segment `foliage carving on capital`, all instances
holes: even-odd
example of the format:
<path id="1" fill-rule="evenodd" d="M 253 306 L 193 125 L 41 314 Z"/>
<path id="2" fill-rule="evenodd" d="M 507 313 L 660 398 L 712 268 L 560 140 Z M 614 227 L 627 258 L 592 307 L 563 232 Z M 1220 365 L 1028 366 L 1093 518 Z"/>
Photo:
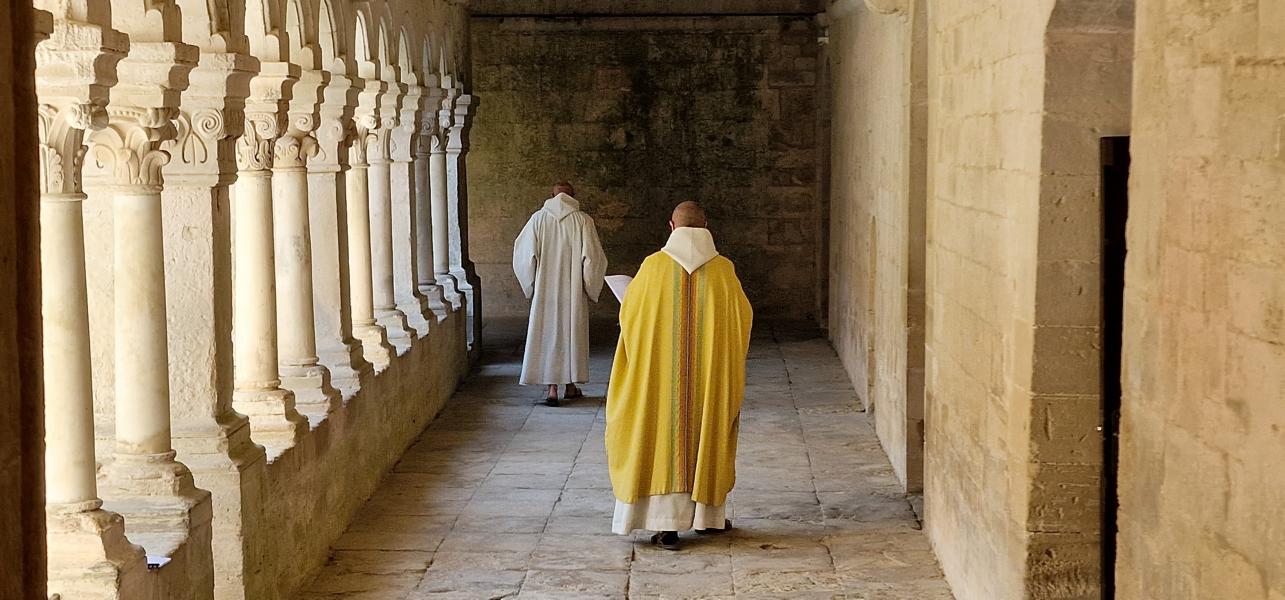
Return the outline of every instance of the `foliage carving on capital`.
<path id="1" fill-rule="evenodd" d="M 318 145 L 315 137 L 292 129 L 290 133 L 279 138 L 274 146 L 274 167 L 301 167 L 306 166 L 307 162 L 318 154 Z"/>
<path id="2" fill-rule="evenodd" d="M 397 161 L 408 162 L 412 160 L 420 145 L 418 141 L 418 135 L 420 127 L 413 110 L 403 114 L 398 126 L 391 131 L 389 154 Z"/>
<path id="3" fill-rule="evenodd" d="M 203 164 L 210 159 L 212 147 L 234 134 L 229 124 L 244 121 L 244 115 L 240 110 L 232 109 L 201 108 L 190 111 L 181 111 L 175 121 L 177 134 L 172 146 L 178 151 L 178 158 L 183 164 L 194 165 Z"/>
<path id="4" fill-rule="evenodd" d="M 101 105 L 94 103 L 76 103 L 61 108 L 47 104 L 40 105 L 38 111 L 39 158 L 41 192 L 47 194 L 78 194 L 82 192 L 82 183 L 81 171 L 87 148 L 84 143 L 85 132 L 101 129 L 107 125 L 108 115 Z"/>
<path id="5" fill-rule="evenodd" d="M 274 146 L 274 159 L 276 167 L 304 167 L 310 159 L 316 157 L 319 151 L 317 140 L 313 133 L 320 123 L 318 116 L 314 113 L 299 112 L 289 114 L 289 130 L 277 140 Z"/>
<path id="6" fill-rule="evenodd" d="M 314 158 L 323 162 L 334 162 L 337 157 L 332 156 L 337 150 L 342 150 L 343 145 L 347 142 L 351 135 L 348 130 L 353 127 L 351 119 L 347 119 L 340 116 L 324 119 L 322 125 L 317 128 L 315 134 L 318 150 Z"/>
<path id="7" fill-rule="evenodd" d="M 368 151 L 375 138 L 368 126 L 371 119 L 363 118 L 357 118 L 348 132 L 344 142 L 349 151 L 349 164 L 353 166 L 364 166 L 368 164 Z"/>
<path id="8" fill-rule="evenodd" d="M 273 165 L 275 139 L 281 136 L 284 127 L 283 118 L 279 113 L 264 112 L 246 113 L 244 130 L 236 145 L 236 152 L 238 168 L 244 171 L 257 171 L 270 170 Z"/>
<path id="9" fill-rule="evenodd" d="M 394 146 L 393 135 L 399 124 L 399 119 L 392 117 L 385 117 L 379 120 L 379 127 L 369 131 L 371 135 L 368 141 L 368 161 L 386 161 L 391 159 L 391 152 Z"/>
<path id="10" fill-rule="evenodd" d="M 438 127 L 436 115 L 428 111 L 420 112 L 420 118 L 418 122 L 418 130 L 416 138 L 416 145 L 415 152 L 418 154 L 427 154 L 431 153 L 436 142 L 434 138 L 437 138 Z"/>
<path id="11" fill-rule="evenodd" d="M 86 170 L 92 170 L 94 174 L 108 176 L 114 186 L 141 187 L 151 191 L 159 191 L 163 184 L 162 168 L 170 162 L 170 154 L 162 149 L 162 145 L 174 139 L 177 132 L 174 120 L 177 116 L 177 109 L 172 107 L 158 107 L 146 108 L 127 106 L 109 106 L 107 110 L 109 117 L 107 126 L 91 134 L 89 139 L 91 148 L 89 154 L 92 160 L 86 165 Z"/>

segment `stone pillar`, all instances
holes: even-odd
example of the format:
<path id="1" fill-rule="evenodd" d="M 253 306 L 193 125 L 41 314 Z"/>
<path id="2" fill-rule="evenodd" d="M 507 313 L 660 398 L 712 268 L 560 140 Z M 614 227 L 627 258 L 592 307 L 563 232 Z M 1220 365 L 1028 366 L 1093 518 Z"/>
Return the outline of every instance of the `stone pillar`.
<path id="1" fill-rule="evenodd" d="M 312 233 L 313 300 L 318 356 L 331 372 L 332 384 L 350 398 L 373 370 L 363 353 L 361 344 L 353 337 L 349 282 L 346 185 L 349 156 L 344 142 L 349 136 L 359 83 L 342 75 L 330 74 L 330 83 L 324 90 L 324 101 L 320 108 L 321 124 L 316 133 L 319 152 L 307 164 L 309 184 L 309 220 Z"/>
<path id="2" fill-rule="evenodd" d="M 199 583 L 213 576 L 208 549 L 211 514 L 210 494 L 195 487 L 190 469 L 176 461 L 172 441 L 162 209 L 163 169 L 171 157 L 161 146 L 176 137 L 179 92 L 188 86 L 187 76 L 200 57 L 196 47 L 174 42 L 132 42 L 129 56 L 118 65 L 119 83 L 112 91 L 108 127 L 92 133 L 86 169 L 113 191 L 114 360 L 116 425 L 114 458 L 107 470 L 109 487 L 104 506 L 115 509 L 128 519 L 130 538 L 154 553 L 183 553 L 186 576 Z"/>
<path id="3" fill-rule="evenodd" d="M 279 337 L 279 365 L 283 386 L 295 394 L 297 411 L 306 415 L 314 426 L 326 417 L 341 402 L 341 394 L 330 384 L 330 373 L 318 357 L 315 327 L 312 264 L 312 245 L 309 222 L 309 187 L 307 161 L 317 154 L 317 143 L 311 132 L 318 124 L 316 112 L 324 85 L 320 72 L 308 71 L 293 87 L 293 100 L 288 130 L 275 144 L 272 182 L 275 255 L 277 326 Z"/>
<path id="4" fill-rule="evenodd" d="M 369 171 L 368 175 L 370 239 L 374 311 L 376 319 L 387 333 L 388 340 L 399 355 L 409 351 L 416 332 L 408 324 L 406 314 L 397 308 L 393 279 L 391 161 L 390 154 L 391 132 L 399 125 L 394 112 L 390 109 L 381 113 L 380 125 L 373 133 L 372 142 L 369 147 Z M 395 98 L 391 92 L 383 98 L 395 107 Z"/>
<path id="5" fill-rule="evenodd" d="M 296 412 L 294 394 L 281 386 L 278 363 L 272 173 L 275 143 L 285 129 L 284 108 L 278 100 L 286 94 L 297 79 L 297 68 L 287 63 L 265 63 L 251 84 L 251 98 L 246 110 L 245 130 L 237 142 L 238 179 L 233 187 L 234 374 L 235 378 L 234 408 L 249 417 L 255 441 L 267 447 L 270 459 L 295 445 L 307 427 L 307 421 Z"/>
<path id="6" fill-rule="evenodd" d="M 437 319 L 428 306 L 428 300 L 418 289 L 417 252 L 418 248 L 417 205 L 428 198 L 418 196 L 415 159 L 420 101 L 424 88 L 416 84 L 411 84 L 401 102 L 399 125 L 390 133 L 391 183 L 391 210 L 393 285 L 397 308 L 405 314 L 408 323 L 419 339 L 428 335 L 431 323 Z"/>
<path id="7" fill-rule="evenodd" d="M 435 85 L 429 85 L 424 90 L 418 124 L 419 132 L 415 139 L 414 171 L 415 201 L 414 211 L 415 225 L 415 254 L 416 282 L 419 292 L 426 300 L 428 308 L 439 322 L 445 319 L 452 308 L 447 300 L 435 272 L 434 254 L 433 207 L 432 150 L 435 144 L 440 147 L 437 124 L 437 111 L 441 98 L 441 88 Z M 444 153 L 442 161 L 444 185 Z"/>
<path id="8" fill-rule="evenodd" d="M 261 552 L 263 538 L 253 533 L 260 528 L 258 505 L 264 481 L 265 449 L 252 441 L 249 419 L 233 409 L 233 311 L 230 185 L 237 178 L 236 142 L 243 130 L 245 97 L 258 62 L 244 53 L 203 50 L 197 68 L 192 72 L 177 123 L 178 138 L 167 147 L 173 158 L 163 169 L 166 185 L 163 194 L 167 288 L 166 292 L 170 354 L 175 450 L 192 472 L 197 486 L 210 491 L 216 511 L 212 523 L 212 546 L 215 564 L 215 595 L 221 599 L 258 598 L 266 593 L 254 576 L 255 559 Z"/>
<path id="9" fill-rule="evenodd" d="M 375 124 L 375 117 L 368 113 L 357 117 L 352 139 L 349 146 L 349 169 L 346 179 L 346 206 L 350 295 L 354 336 L 362 342 L 364 355 L 378 372 L 389 366 L 394 349 L 388 342 L 383 327 L 377 323 L 373 307 L 371 237 L 369 210 L 369 164 L 367 160 L 368 150 L 374 136 L 369 132 Z"/>
<path id="10" fill-rule="evenodd" d="M 58 20 L 51 40 L 41 43 L 36 51 L 39 106 L 41 315 L 42 321 L 44 380 L 45 489 L 49 592 L 92 598 L 106 598 L 117 586 L 122 570 L 143 568 L 144 553 L 126 540 L 121 515 L 103 510 L 97 487 L 93 403 L 82 203 L 81 167 L 85 151 L 84 132 L 105 127 L 108 87 L 114 78 L 114 68 L 128 42 L 118 32 L 83 23 Z M 59 74 L 59 69 L 69 64 L 81 66 Z"/>
<path id="11" fill-rule="evenodd" d="M 431 213 L 433 236 L 433 265 L 436 281 L 443 290 L 444 296 L 454 310 L 462 309 L 464 297 L 459 291 L 457 283 L 450 270 L 450 255 L 449 214 L 447 192 L 446 132 L 450 128 L 453 115 L 453 111 L 443 109 L 438 112 L 438 131 L 429 140 L 429 166 L 431 201 Z"/>
<path id="12" fill-rule="evenodd" d="M 468 255 L 468 207 L 466 157 L 468 150 L 468 133 L 475 97 L 466 94 L 448 95 L 445 107 L 453 111 L 454 115 L 451 128 L 447 132 L 446 168 L 447 178 L 447 200 L 450 243 L 450 268 L 462 294 L 467 311 L 468 342 L 470 359 L 477 360 L 481 351 L 481 305 L 480 280 Z"/>

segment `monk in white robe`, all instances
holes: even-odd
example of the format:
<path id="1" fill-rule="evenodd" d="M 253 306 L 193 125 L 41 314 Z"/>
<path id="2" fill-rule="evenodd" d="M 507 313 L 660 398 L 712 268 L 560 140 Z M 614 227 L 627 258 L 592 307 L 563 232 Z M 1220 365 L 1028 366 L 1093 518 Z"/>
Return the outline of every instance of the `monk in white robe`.
<path id="1" fill-rule="evenodd" d="M 621 333 L 614 360 L 607 398 L 606 446 L 610 476 L 616 500 L 612 531 L 623 535 L 639 529 L 659 532 L 651 540 L 665 549 L 678 549 L 680 531 L 692 529 L 707 533 L 727 531 L 731 524 L 726 518 L 725 501 L 735 482 L 735 461 L 740 412 L 745 386 L 745 370 L 753 312 L 730 260 L 719 255 L 701 208 L 687 201 L 674 210 L 671 236 L 663 249 L 647 258 L 628 287 L 620 312 Z"/>
<path id="2" fill-rule="evenodd" d="M 607 263 L 592 217 L 580 210 L 570 183 L 560 182 L 554 189 L 554 194 L 530 219 L 516 240 L 513 256 L 513 268 L 525 295 L 531 303 L 523 365 L 520 377 L 521 385 L 548 385 L 546 401 L 551 406 L 558 406 L 558 385 L 565 384 L 565 399 L 571 399 L 583 396 L 575 384 L 588 382 L 589 342 L 588 338 L 589 302 L 597 302 L 604 280 Z"/>

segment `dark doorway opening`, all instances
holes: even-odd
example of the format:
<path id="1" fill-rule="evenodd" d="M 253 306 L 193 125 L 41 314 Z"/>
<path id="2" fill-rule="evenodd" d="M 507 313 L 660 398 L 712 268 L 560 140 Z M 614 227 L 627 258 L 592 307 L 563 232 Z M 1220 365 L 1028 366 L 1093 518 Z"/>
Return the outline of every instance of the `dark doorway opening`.
<path id="1" fill-rule="evenodd" d="M 1103 138 L 1101 143 L 1102 171 L 1102 261 L 1101 265 L 1102 347 L 1101 357 L 1103 454 L 1101 535 L 1102 553 L 1102 598 L 1115 598 L 1115 575 L 1118 502 L 1118 467 L 1120 418 L 1122 391 L 1121 380 L 1122 330 L 1125 283 L 1126 225 L 1128 211 L 1129 149 L 1129 136 Z"/>

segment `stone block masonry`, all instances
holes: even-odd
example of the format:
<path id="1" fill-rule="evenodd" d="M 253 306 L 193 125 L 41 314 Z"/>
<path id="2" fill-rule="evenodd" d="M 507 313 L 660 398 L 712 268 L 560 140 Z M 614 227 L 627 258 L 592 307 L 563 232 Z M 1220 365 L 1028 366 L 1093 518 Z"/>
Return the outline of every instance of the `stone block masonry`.
<path id="1" fill-rule="evenodd" d="M 817 29 L 811 17 L 734 17 L 536 19 L 522 18 L 474 18 L 472 50 L 476 94 L 486 100 L 479 107 L 470 156 L 471 253 L 481 277 L 488 282 L 487 312 L 495 316 L 523 316 L 529 308 L 510 269 L 512 242 L 531 213 L 539 208 L 557 179 L 573 181 L 584 209 L 596 219 L 614 273 L 631 273 L 666 241 L 668 213 L 680 200 L 695 199 L 706 205 L 720 250 L 734 261 L 759 316 L 816 319 L 819 283 L 816 271 L 819 228 L 817 213 Z M 611 318 L 619 306 L 604 297 L 594 315 Z"/>

